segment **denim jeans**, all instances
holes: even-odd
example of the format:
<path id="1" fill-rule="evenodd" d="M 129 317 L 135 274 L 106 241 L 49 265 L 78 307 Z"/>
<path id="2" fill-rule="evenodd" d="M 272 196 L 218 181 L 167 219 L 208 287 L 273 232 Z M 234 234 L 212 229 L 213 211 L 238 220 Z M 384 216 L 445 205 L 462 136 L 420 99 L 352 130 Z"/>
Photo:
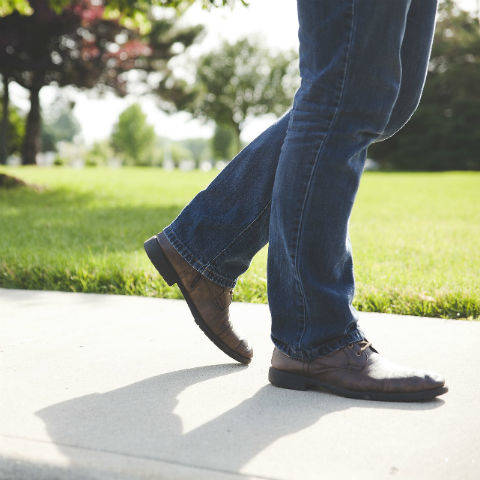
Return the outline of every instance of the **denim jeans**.
<path id="1" fill-rule="evenodd" d="M 348 232 L 349 219 L 363 169 L 368 146 L 391 136 L 407 122 L 417 107 L 423 90 L 431 49 L 437 6 L 437 0 L 298 0 L 300 86 L 294 97 L 292 107 L 286 114 L 244 148 L 212 182 L 191 201 L 164 231 L 168 239 L 189 264 L 214 282 L 225 287 L 234 287 L 239 276 L 247 270 L 254 255 L 268 242 L 267 287 L 272 322 L 271 337 L 276 347 L 293 358 L 308 361 L 364 338 L 352 302 L 354 291 L 353 261 Z"/>

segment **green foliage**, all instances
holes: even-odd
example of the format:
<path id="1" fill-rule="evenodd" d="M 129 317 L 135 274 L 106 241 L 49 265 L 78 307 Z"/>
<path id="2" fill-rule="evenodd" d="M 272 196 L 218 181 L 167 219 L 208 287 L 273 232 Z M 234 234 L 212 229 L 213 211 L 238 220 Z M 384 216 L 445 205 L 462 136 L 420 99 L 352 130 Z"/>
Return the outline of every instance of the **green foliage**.
<path id="1" fill-rule="evenodd" d="M 71 142 L 78 133 L 80 133 L 81 129 L 80 125 L 73 113 L 73 105 L 60 98 L 50 106 L 50 114 L 42 123 L 41 139 L 42 151 L 56 151 L 56 144 L 61 141 Z"/>
<path id="2" fill-rule="evenodd" d="M 230 126 L 216 124 L 214 134 L 211 140 L 211 148 L 214 160 L 230 161 L 232 158 L 239 149 L 235 132 Z"/>
<path id="3" fill-rule="evenodd" d="M 20 15 L 16 12 L 0 18 L 0 25 L 2 45 L 0 49 L 0 72 L 3 77 L 18 83 L 30 91 L 30 110 L 27 118 L 22 155 L 23 163 L 34 164 L 40 147 L 41 119 L 39 100 L 40 90 L 46 85 L 53 83 L 59 86 L 73 85 L 79 88 L 113 89 L 118 95 L 125 95 L 127 91 L 127 80 L 123 74 L 150 62 L 145 60 L 152 52 L 152 48 L 144 42 L 139 29 L 126 27 L 124 22 L 120 22 L 118 15 L 114 18 L 104 12 L 106 2 L 89 0 L 50 3 L 46 0 L 29 1 L 34 8 L 30 16 Z M 55 140 L 47 131 L 44 137 L 50 149 Z M 50 5 L 59 6 L 68 3 L 69 7 L 57 12 L 51 9 Z M 171 45 L 165 42 L 163 51 L 167 59 L 171 52 Z M 162 58 L 162 51 L 157 49 L 154 53 L 156 58 Z"/>
<path id="4" fill-rule="evenodd" d="M 296 52 L 283 52 L 275 54 L 260 45 L 260 41 L 250 38 L 244 38 L 233 44 L 224 41 L 217 49 L 202 56 L 196 65 L 196 82 L 192 88 L 185 82 L 177 82 L 172 89 L 170 84 L 162 85 L 158 92 L 165 99 L 171 102 L 173 109 L 189 111 L 195 117 L 213 121 L 218 124 L 231 127 L 235 133 L 237 146 L 240 145 L 239 136 L 245 120 L 250 116 L 258 116 L 270 113 L 279 116 L 291 105 L 295 91 L 298 85 L 298 67 Z"/>
<path id="5" fill-rule="evenodd" d="M 440 7 L 429 71 L 420 105 L 415 114 L 403 129 L 388 140 L 372 145 L 369 149 L 369 156 L 389 168 L 415 170 L 480 170 L 480 25 L 478 20 L 469 13 L 456 8 L 454 2 L 446 1 Z"/>
<path id="6" fill-rule="evenodd" d="M 42 191 L 21 188 L 0 193 L 0 287 L 128 294 L 181 298 L 179 290 L 166 285 L 146 258 L 143 249 L 143 241 L 172 221 L 197 192 L 209 184 L 215 173 L 170 171 L 157 168 L 87 169 L 80 170 L 25 167 L 13 169 L 4 167 L 0 169 L 34 184 L 47 185 Z M 480 259 L 480 172 L 420 173 L 379 173 L 367 172 L 363 178 L 350 226 L 356 266 L 357 286 L 355 305 L 362 310 L 454 318 L 480 318 L 480 278 L 477 271 Z M 266 247 L 254 259 L 248 272 L 240 278 L 235 291 L 235 301 L 266 302 Z"/>
<path id="7" fill-rule="evenodd" d="M 0 17 L 8 15 L 16 11 L 23 15 L 29 15 L 32 13 L 32 9 L 28 0 L 0 0 Z"/>
<path id="8" fill-rule="evenodd" d="M 173 142 L 165 149 L 164 156 L 164 160 L 168 154 L 168 157 L 172 160 L 175 167 L 178 168 L 183 161 L 189 161 L 193 160 L 193 155 L 191 151 L 187 148 L 181 144 L 177 142 Z"/>
<path id="9" fill-rule="evenodd" d="M 162 18 L 154 18 L 153 10 L 149 15 L 150 29 L 140 38 L 149 46 L 149 54 L 144 56 L 137 61 L 135 66 L 137 81 L 142 82 L 144 90 L 157 94 L 158 107 L 168 112 L 172 110 L 171 106 L 172 102 L 181 109 L 181 105 L 190 102 L 193 95 L 184 88 L 185 83 L 175 78 L 174 72 L 169 63 L 172 58 L 183 55 L 188 49 L 202 38 L 204 31 L 204 25 L 183 25 L 179 20 L 179 16 L 166 16 Z"/>
<path id="10" fill-rule="evenodd" d="M 201 162 L 207 158 L 210 159 L 210 143 L 208 139 L 202 138 L 188 138 L 180 140 L 173 140 L 167 137 L 157 137 L 157 146 L 155 150 L 155 156 L 157 160 L 156 164 L 166 166 L 168 165 L 178 167 L 182 161 L 193 161 L 195 168 L 199 167 Z"/>
<path id="11" fill-rule="evenodd" d="M 56 167 L 61 167 L 65 166 L 68 162 L 65 159 L 65 158 L 59 155 L 56 155 L 54 160 L 53 165 Z"/>
<path id="12" fill-rule="evenodd" d="M 198 168 L 200 164 L 205 158 L 209 153 L 209 141 L 204 138 L 190 138 L 181 140 L 177 142 L 183 146 L 191 152 L 193 161 L 195 162 L 195 166 Z"/>
<path id="13" fill-rule="evenodd" d="M 153 161 L 153 149 L 155 142 L 155 137 L 154 128 L 147 123 L 146 116 L 141 109 L 140 105 L 135 103 L 126 109 L 120 114 L 119 119 L 114 127 L 111 138 L 111 143 L 115 151 L 119 153 L 127 165 L 133 165 L 144 166 L 151 165 Z"/>
<path id="14" fill-rule="evenodd" d="M 9 119 L 7 131 L 7 154 L 19 154 L 20 152 L 25 130 L 25 119 L 19 109 L 14 106 L 10 105 L 9 110 Z M 0 119 L 3 114 L 1 100 L 0 103 Z"/>
<path id="15" fill-rule="evenodd" d="M 107 165 L 108 161 L 113 158 L 114 152 L 110 145 L 108 141 L 96 141 L 92 146 L 87 152 L 85 159 L 85 165 L 89 167 L 94 167 Z"/>
<path id="16" fill-rule="evenodd" d="M 194 3 L 200 2 L 204 8 L 230 5 L 234 4 L 236 0 L 150 0 L 109 0 L 108 5 L 108 16 L 121 15 L 126 17 L 137 26 L 145 23 L 148 12 L 152 6 L 171 7 L 181 11 Z M 32 11 L 29 0 L 0 0 L 0 16 L 4 16 L 16 11 L 24 15 L 30 15 Z M 72 4 L 72 0 L 50 0 L 48 3 L 55 11 L 60 12 L 66 7 Z M 248 5 L 247 0 L 237 0 L 241 4 Z"/>

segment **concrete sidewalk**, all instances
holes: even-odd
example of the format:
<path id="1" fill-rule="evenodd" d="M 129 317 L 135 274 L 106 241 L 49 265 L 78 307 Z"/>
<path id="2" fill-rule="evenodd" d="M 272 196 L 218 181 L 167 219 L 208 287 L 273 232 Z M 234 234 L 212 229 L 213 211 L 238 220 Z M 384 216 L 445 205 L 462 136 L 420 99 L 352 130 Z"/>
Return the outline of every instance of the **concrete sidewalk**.
<path id="1" fill-rule="evenodd" d="M 239 366 L 208 342 L 192 320 L 184 302 L 149 298 L 7 290 L 0 290 L 0 479 L 27 479 L 108 479 L 282 479 L 303 480 L 334 479 L 480 479 L 480 417 L 479 413 L 480 323 L 362 313 L 360 324 L 376 347 L 394 360 L 444 373 L 451 392 L 432 402 L 423 404 L 386 403 L 346 399 L 322 393 L 287 391 L 268 385 L 267 374 L 271 350 L 268 309 L 265 305 L 233 304 L 232 309 L 234 324 L 250 339 L 256 354 L 250 367 Z"/>

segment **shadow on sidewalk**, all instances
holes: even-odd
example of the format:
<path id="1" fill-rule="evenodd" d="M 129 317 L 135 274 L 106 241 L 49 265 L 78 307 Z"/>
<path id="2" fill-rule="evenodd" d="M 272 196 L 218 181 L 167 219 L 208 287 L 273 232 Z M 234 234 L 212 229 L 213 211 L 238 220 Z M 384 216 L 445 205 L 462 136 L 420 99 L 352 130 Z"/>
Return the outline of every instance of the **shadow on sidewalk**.
<path id="1" fill-rule="evenodd" d="M 175 371 L 157 376 L 102 394 L 92 394 L 59 403 L 35 412 L 44 422 L 52 441 L 62 450 L 62 445 L 79 447 L 166 461 L 231 472 L 239 472 L 244 465 L 272 443 L 284 436 L 307 428 L 329 414 L 352 408 L 368 408 L 414 410 L 428 410 L 441 406 L 444 402 L 438 399 L 432 402 L 420 404 L 407 404 L 359 401 L 316 392 L 301 392 L 278 389 L 268 384 L 259 389 L 254 395 L 233 408 L 191 431 L 184 433 L 181 418 L 174 413 L 178 395 L 189 386 L 214 378 L 235 373 L 244 367 L 234 364 L 222 364 Z M 62 451 L 71 461 L 71 469 L 82 468 L 81 461 L 69 449 Z M 201 398 L 196 408 L 211 409 L 210 402 Z M 216 392 L 212 390 L 211 395 L 213 404 Z"/>

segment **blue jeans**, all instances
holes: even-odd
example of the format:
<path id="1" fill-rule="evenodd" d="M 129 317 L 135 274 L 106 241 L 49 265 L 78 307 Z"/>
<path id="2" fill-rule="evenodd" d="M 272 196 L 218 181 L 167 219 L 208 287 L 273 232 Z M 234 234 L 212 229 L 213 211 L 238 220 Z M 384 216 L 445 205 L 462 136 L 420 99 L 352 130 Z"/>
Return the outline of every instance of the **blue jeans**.
<path id="1" fill-rule="evenodd" d="M 293 358 L 308 361 L 365 338 L 357 323 L 357 313 L 353 307 L 354 285 L 353 263 L 348 232 L 348 222 L 364 166 L 368 145 L 392 136 L 407 122 L 417 107 L 423 90 L 434 31 L 437 0 L 297 0 L 299 25 L 301 85 L 295 94 L 292 107 L 285 115 L 243 149 L 213 181 L 191 201 L 164 231 L 168 239 L 191 266 L 219 285 L 233 288 L 239 275 L 247 270 L 254 255 L 268 242 L 267 285 L 272 324 L 271 337 L 276 347 Z"/>

